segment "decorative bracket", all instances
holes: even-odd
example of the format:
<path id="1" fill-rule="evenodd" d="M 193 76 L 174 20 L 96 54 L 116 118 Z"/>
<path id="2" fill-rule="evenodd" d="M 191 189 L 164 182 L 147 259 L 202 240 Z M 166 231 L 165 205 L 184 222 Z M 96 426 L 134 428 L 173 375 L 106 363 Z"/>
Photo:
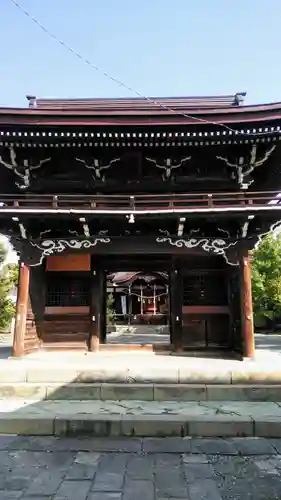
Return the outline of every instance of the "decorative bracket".
<path id="1" fill-rule="evenodd" d="M 169 180 L 171 177 L 173 170 L 180 168 L 185 162 L 189 161 L 189 160 L 193 157 L 190 156 L 182 158 L 178 164 L 173 164 L 172 159 L 170 158 L 166 158 L 163 165 L 157 164 L 157 160 L 147 157 L 145 159 L 150 162 L 154 164 L 159 169 L 164 170 L 162 177 L 163 180 Z"/>
<path id="2" fill-rule="evenodd" d="M 156 240 L 157 243 L 167 243 L 178 248 L 182 248 L 184 247 L 190 249 L 201 247 L 204 251 L 213 253 L 217 255 L 222 255 L 226 262 L 230 265 L 235 266 L 239 264 L 237 262 L 233 262 L 227 257 L 226 253 L 229 249 L 237 245 L 238 241 L 231 242 L 227 242 L 226 240 L 218 238 L 213 239 L 211 238 L 203 238 L 199 239 L 195 238 L 183 239 L 174 240 L 170 237 L 157 237 Z"/>
<path id="3" fill-rule="evenodd" d="M 242 156 L 237 159 L 235 163 L 230 162 L 228 158 L 217 156 L 215 157 L 224 162 L 227 166 L 235 169 L 239 186 L 243 189 L 247 189 L 255 181 L 246 179 L 255 169 L 265 163 L 275 149 L 277 145 L 274 145 L 266 151 L 263 157 L 259 160 L 257 160 L 257 146 L 258 145 L 254 144 L 251 149 L 250 153 L 250 157 L 248 161 Z M 235 176 L 234 172 L 233 174 L 234 178 Z"/>
<path id="4" fill-rule="evenodd" d="M 44 240 L 39 243 L 36 243 L 31 241 L 29 242 L 35 250 L 37 250 L 36 254 L 37 258 L 33 258 L 27 262 L 31 266 L 38 266 L 42 264 L 44 258 L 53 254 L 59 253 L 63 252 L 68 249 L 78 250 L 82 249 L 86 249 L 94 247 L 98 244 L 107 244 L 111 242 L 111 239 L 108 237 L 104 238 L 98 237 L 92 240 L 86 239 L 70 239 L 72 240 L 62 239 L 54 240 L 48 239 Z"/>
<path id="5" fill-rule="evenodd" d="M 21 183 L 15 183 L 18 188 L 22 189 L 26 189 L 30 186 L 32 178 L 32 171 L 40 168 L 45 163 L 50 161 L 51 157 L 42 160 L 36 165 L 30 165 L 27 159 L 23 160 L 23 164 L 21 166 L 16 160 L 16 154 L 13 146 L 9 146 L 10 158 L 10 164 L 2 159 L 2 156 L 0 156 L 0 163 L 8 169 L 12 171 L 15 175 L 21 179 Z"/>
<path id="6" fill-rule="evenodd" d="M 113 164 L 120 161 L 121 159 L 120 157 L 113 159 L 106 165 L 100 165 L 100 163 L 99 159 L 93 159 L 92 163 L 88 164 L 85 159 L 77 158 L 76 156 L 75 160 L 85 165 L 85 167 L 89 169 L 93 172 L 93 176 L 92 176 L 94 180 L 98 180 L 104 182 L 105 178 L 102 172 L 105 170 L 109 169 Z"/>

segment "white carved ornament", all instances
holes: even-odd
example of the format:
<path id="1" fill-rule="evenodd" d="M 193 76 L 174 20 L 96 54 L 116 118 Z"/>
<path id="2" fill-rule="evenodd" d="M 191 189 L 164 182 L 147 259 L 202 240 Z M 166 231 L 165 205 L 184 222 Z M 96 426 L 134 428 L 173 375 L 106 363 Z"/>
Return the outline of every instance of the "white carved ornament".
<path id="1" fill-rule="evenodd" d="M 2 159 L 2 156 L 0 156 L 0 163 L 8 169 L 12 171 L 15 175 L 21 179 L 21 183 L 15 183 L 18 188 L 22 189 L 26 189 L 30 186 L 32 178 L 32 171 L 40 168 L 45 163 L 51 160 L 50 157 L 42 160 L 36 165 L 30 165 L 27 159 L 23 160 L 23 164 L 21 166 L 16 160 L 16 154 L 13 146 L 9 146 L 10 160 L 10 164 Z"/>
<path id="2" fill-rule="evenodd" d="M 108 169 L 115 163 L 120 161 L 120 157 L 118 158 L 113 159 L 106 165 L 100 165 L 99 159 L 93 159 L 92 163 L 88 164 L 85 159 L 77 158 L 76 156 L 75 160 L 79 162 L 84 164 L 86 168 L 90 169 L 93 173 L 93 179 L 96 180 L 100 180 L 104 182 L 105 181 L 105 177 L 102 173 L 103 171 Z"/>
<path id="3" fill-rule="evenodd" d="M 213 253 L 218 255 L 222 255 L 226 262 L 230 265 L 238 265 L 229 261 L 227 257 L 225 252 L 231 247 L 235 246 L 237 243 L 237 241 L 232 242 L 228 242 L 223 239 L 219 238 L 214 239 L 208 238 L 204 238 L 198 239 L 194 238 L 173 240 L 171 237 L 157 237 L 156 240 L 157 243 L 167 243 L 178 248 L 182 248 L 184 247 L 190 249 L 201 247 L 204 251 Z"/>
<path id="4" fill-rule="evenodd" d="M 181 159 L 180 163 L 177 164 L 173 164 L 171 158 L 166 158 L 163 165 L 157 164 L 157 160 L 147 157 L 146 156 L 146 160 L 150 162 L 155 164 L 155 166 L 159 169 L 164 170 L 162 177 L 163 180 L 167 180 L 170 179 L 173 170 L 176 169 L 180 168 L 184 163 L 192 158 L 193 157 L 189 156 Z"/>
<path id="5" fill-rule="evenodd" d="M 237 177 L 238 184 L 244 189 L 248 189 L 248 187 L 255 181 L 251 180 L 246 181 L 246 177 L 256 168 L 262 165 L 269 157 L 275 149 L 277 145 L 274 145 L 266 151 L 263 157 L 259 160 L 257 160 L 257 146 L 256 144 L 252 146 L 250 153 L 250 158 L 248 162 L 243 156 L 239 157 L 235 163 L 230 162 L 228 158 L 217 156 L 216 158 L 222 161 L 229 167 L 236 169 Z"/>
<path id="6" fill-rule="evenodd" d="M 36 266 L 41 265 L 44 258 L 45 257 L 53 254 L 62 252 L 67 249 L 73 249 L 75 250 L 86 249 L 94 247 L 100 243 L 107 244 L 111 241 L 109 237 L 104 238 L 98 237 L 93 240 L 87 240 L 89 239 L 81 240 L 74 240 L 76 239 L 66 240 L 62 239 L 56 240 L 47 239 L 39 243 L 30 242 L 32 246 L 37 248 L 41 252 L 41 256 L 39 262 L 30 265 Z"/>

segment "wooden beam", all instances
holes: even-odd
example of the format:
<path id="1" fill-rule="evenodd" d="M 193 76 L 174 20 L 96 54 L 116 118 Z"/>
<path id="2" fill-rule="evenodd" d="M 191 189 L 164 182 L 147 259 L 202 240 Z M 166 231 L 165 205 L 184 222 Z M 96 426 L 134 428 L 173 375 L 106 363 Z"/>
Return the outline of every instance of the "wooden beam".
<path id="1" fill-rule="evenodd" d="M 244 251 L 240 258 L 241 292 L 241 331 L 243 343 L 243 357 L 250 358 L 254 356 L 255 352 L 254 330 L 253 317 L 252 293 L 251 278 L 251 264 L 248 250 L 244 250 Z"/>
<path id="2" fill-rule="evenodd" d="M 24 344 L 26 327 L 26 323 L 28 304 L 29 292 L 30 270 L 29 266 L 28 266 L 21 261 L 19 269 L 18 290 L 17 296 L 16 315 L 14 334 L 12 354 L 16 357 L 20 357 L 24 355 Z"/>
<path id="3" fill-rule="evenodd" d="M 180 217 L 178 223 L 177 236 L 181 238 L 183 235 L 184 231 L 184 227 L 186 219 L 185 217 Z"/>

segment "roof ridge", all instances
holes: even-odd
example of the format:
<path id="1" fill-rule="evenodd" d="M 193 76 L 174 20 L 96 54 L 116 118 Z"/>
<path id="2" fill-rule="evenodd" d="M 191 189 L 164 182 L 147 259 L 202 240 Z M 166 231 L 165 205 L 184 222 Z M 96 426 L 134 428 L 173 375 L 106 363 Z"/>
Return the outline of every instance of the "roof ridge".
<path id="1" fill-rule="evenodd" d="M 243 102 L 247 92 L 242 92 L 229 95 L 205 96 L 180 96 L 162 97 L 114 98 L 41 98 L 31 95 L 26 95 L 30 108 L 45 109 L 57 109 L 66 110 L 89 109 L 113 109 L 119 108 L 124 110 L 130 108 L 131 110 L 140 108 L 145 109 L 159 106 L 167 107 L 171 106 L 175 109 L 183 109 L 196 108 L 200 109 L 209 108 L 240 106 Z"/>

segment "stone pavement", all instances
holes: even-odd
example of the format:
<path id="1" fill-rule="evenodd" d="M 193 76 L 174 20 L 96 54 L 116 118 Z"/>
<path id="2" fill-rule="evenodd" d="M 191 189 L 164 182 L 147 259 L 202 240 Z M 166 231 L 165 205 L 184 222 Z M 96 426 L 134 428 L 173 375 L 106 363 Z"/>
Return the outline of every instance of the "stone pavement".
<path id="1" fill-rule="evenodd" d="M 65 352 L 38 352 L 21 359 L 0 359 L 0 381 L 8 383 L 48 383 L 52 382 L 61 383 L 86 382 L 101 383 L 128 383 L 188 384 L 222 384 L 226 385 L 249 384 L 281 384 L 281 355 L 275 353 L 259 352 L 255 359 L 241 361 L 233 359 L 219 359 L 190 357 L 185 355 L 169 355 L 144 352 L 101 352 L 97 353 Z"/>
<path id="2" fill-rule="evenodd" d="M 0 499 L 43 500 L 169 500 L 281 500 L 281 440 L 266 440 L 261 438 L 211 439 L 170 438 L 162 439 L 107 439 L 35 437 L 0 436 Z"/>
<path id="3" fill-rule="evenodd" d="M 213 401 L 140 401 L 133 400 L 105 401 L 96 400 L 90 401 L 36 401 L 20 399 L 1 399 L 0 404 L 0 433 L 5 434 L 38 435 L 58 435 L 123 436 L 205 436 L 227 436 L 231 437 L 240 436 L 281 437 L 281 403 L 275 402 Z"/>

